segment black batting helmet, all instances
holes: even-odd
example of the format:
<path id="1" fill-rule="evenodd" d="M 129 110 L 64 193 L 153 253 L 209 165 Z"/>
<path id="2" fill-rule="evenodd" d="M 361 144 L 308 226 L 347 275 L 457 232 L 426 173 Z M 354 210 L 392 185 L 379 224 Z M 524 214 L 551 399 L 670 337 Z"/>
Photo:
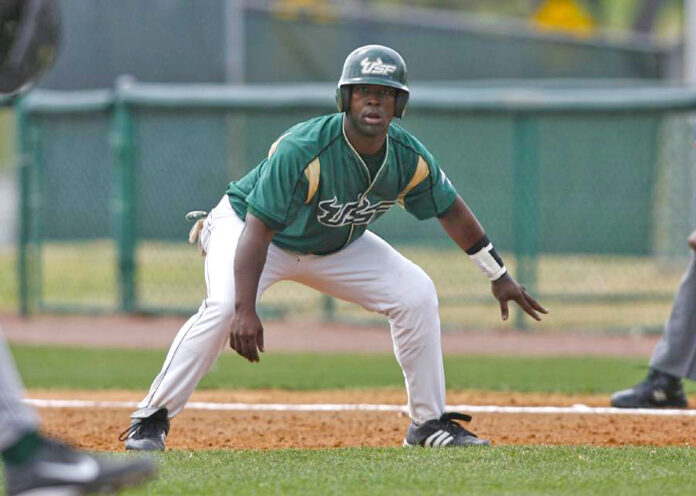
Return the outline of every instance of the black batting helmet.
<path id="1" fill-rule="evenodd" d="M 350 86 L 360 84 L 370 84 L 388 86 L 396 89 L 395 117 L 402 117 L 405 112 L 409 96 L 409 90 L 407 84 L 407 71 L 405 62 L 398 52 L 388 47 L 380 45 L 366 45 L 355 50 L 349 54 L 344 63 L 342 74 L 337 86 L 336 97 L 339 112 L 347 112 L 350 107 Z"/>
<path id="2" fill-rule="evenodd" d="M 45 73 L 56 58 L 60 32 L 60 26 L 57 0 L 1 0 L 0 5 L 0 93 L 14 94 L 26 89 Z"/>

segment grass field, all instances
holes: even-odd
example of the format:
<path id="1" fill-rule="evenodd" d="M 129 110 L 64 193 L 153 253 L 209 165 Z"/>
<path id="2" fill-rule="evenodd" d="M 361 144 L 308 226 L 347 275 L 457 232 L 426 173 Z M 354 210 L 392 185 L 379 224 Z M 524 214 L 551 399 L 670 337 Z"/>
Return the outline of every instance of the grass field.
<path id="1" fill-rule="evenodd" d="M 501 357 L 479 356 L 444 356 L 448 389 L 471 389 L 503 391 L 579 393 L 609 393 L 640 380 L 646 372 L 646 359 L 640 358 L 586 357 Z M 274 388 L 292 390 L 308 390 L 395 387 L 403 387 L 403 377 L 393 355 L 325 354 L 287 354 L 273 353 L 262 355 L 260 364 L 251 364 L 231 353 L 223 353 L 214 368 L 201 382 L 200 389 L 217 389 L 236 388 L 247 389 Z M 57 347 L 12 346 L 13 352 L 27 387 L 44 389 L 57 388 L 92 389 L 147 389 L 165 358 L 166 351 L 65 348 Z"/>
<path id="2" fill-rule="evenodd" d="M 483 450 L 430 450 L 393 448 L 316 450 L 188 451 L 169 451 L 157 456 L 162 470 L 158 480 L 124 494 L 172 495 L 341 494 L 414 494 L 533 495 L 687 495 L 696 481 L 696 449 L 684 448 L 628 447 L 623 448 L 506 446 Z M 645 372 L 645 358 L 576 357 L 572 358 L 446 356 L 448 388 L 577 393 L 608 393 L 639 380 Z M 213 371 L 201 382 L 200 389 L 244 388 L 251 389 L 271 387 L 294 390 L 307 390 L 400 387 L 403 379 L 393 357 L 375 355 L 269 354 L 258 364 L 250 364 L 231 354 L 223 354 Z M 162 351 L 105 350 L 56 347 L 12 346 L 13 353 L 29 388 L 145 389 L 165 356 Z M 689 394 L 696 390 L 689 384 Z"/>
<path id="3" fill-rule="evenodd" d="M 668 264 L 658 259 L 645 257 L 572 255 L 539 257 L 535 295 L 553 311 L 541 324 L 532 324 L 535 329 L 560 330 L 574 329 L 611 331 L 618 330 L 659 330 L 669 312 L 671 301 L 687 263 L 687 258 Z M 119 302 L 115 244 L 106 240 L 77 244 L 54 243 L 44 246 L 41 262 L 43 269 L 43 302 L 54 307 L 64 305 L 97 307 L 105 310 L 117 308 Z M 500 322 L 497 304 L 490 295 L 488 283 L 475 266 L 458 250 L 403 246 L 403 253 L 423 267 L 436 283 L 440 299 L 441 317 L 445 327 L 488 329 L 509 328 L 512 324 Z M 185 244 L 149 242 L 140 246 L 137 252 L 138 268 L 137 287 L 140 309 L 163 309 L 187 313 L 197 307 L 204 293 L 201 259 L 193 248 Z M 261 300 L 265 306 L 290 318 L 305 320 L 321 318 L 324 305 L 323 297 L 316 291 L 294 283 L 282 282 L 270 288 Z M 0 311 L 17 309 L 16 264 L 14 251 L 0 251 L 0 273 L 8 276 L 0 278 Z M 371 314 L 352 304 L 335 302 L 335 316 L 342 320 L 383 321 L 382 317 Z M 504 256 L 512 273 L 516 273 L 515 258 L 508 254 Z"/>
<path id="4" fill-rule="evenodd" d="M 486 450 L 430 450 L 393 448 L 373 449 L 243 451 L 167 452 L 157 456 L 160 467 L 159 478 L 143 487 L 124 491 L 128 495 L 170 496 L 175 494 L 220 496 L 227 495 L 370 495 L 419 494 L 437 495 L 456 494 L 479 495 L 552 495 L 565 494 L 595 496 L 641 495 L 682 496 L 689 493 L 695 481 L 696 451 L 685 448 L 505 447 Z"/>
<path id="5" fill-rule="evenodd" d="M 476 495 L 552 495 L 564 494 L 604 496 L 631 495 L 685 495 L 693 486 L 696 469 L 696 453 L 691 449 L 619 448 L 540 448 L 507 447 L 488 450 L 474 450 L 364 449 L 200 452 L 168 452 L 159 457 L 162 469 L 159 479 L 142 489 L 128 491 L 124 494 L 161 495 L 185 494 L 190 495 L 303 495 L 307 494 L 358 495 L 430 494 L 435 495 L 459 494 Z"/>

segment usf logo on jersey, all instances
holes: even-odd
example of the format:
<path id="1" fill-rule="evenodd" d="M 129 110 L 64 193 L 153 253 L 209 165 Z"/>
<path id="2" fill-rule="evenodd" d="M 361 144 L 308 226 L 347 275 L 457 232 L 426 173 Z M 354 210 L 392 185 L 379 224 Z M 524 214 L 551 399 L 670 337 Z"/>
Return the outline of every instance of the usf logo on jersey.
<path id="1" fill-rule="evenodd" d="M 379 57 L 374 60 L 371 60 L 367 57 L 366 57 L 360 61 L 361 69 L 361 73 L 364 74 L 389 75 L 395 72 L 396 68 L 396 65 L 388 64 L 383 63 L 382 59 Z"/>
<path id="2" fill-rule="evenodd" d="M 366 197 L 360 201 L 348 202 L 344 204 L 339 204 L 336 197 L 329 200 L 325 200 L 318 203 L 320 214 L 316 217 L 321 224 L 332 227 L 338 227 L 351 224 L 368 224 L 374 220 L 378 214 L 385 212 L 391 208 L 396 202 L 394 201 L 382 201 L 372 205 Z"/>

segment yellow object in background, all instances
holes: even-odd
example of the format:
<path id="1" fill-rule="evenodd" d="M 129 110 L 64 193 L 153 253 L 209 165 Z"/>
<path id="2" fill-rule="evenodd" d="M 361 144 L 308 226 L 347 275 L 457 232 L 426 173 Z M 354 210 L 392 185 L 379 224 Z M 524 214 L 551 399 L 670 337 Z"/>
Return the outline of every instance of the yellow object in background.
<path id="1" fill-rule="evenodd" d="M 569 33 L 582 36 L 587 36 L 591 35 L 595 27 L 594 21 L 588 12 L 574 0 L 545 0 L 533 16 L 532 22 L 535 28 L 544 31 L 557 31 Z"/>
<path id="2" fill-rule="evenodd" d="M 303 16 L 307 16 L 317 22 L 334 22 L 336 18 L 335 10 L 328 0 L 275 0 L 273 6 L 273 10 L 277 18 L 284 20 L 297 20 Z"/>

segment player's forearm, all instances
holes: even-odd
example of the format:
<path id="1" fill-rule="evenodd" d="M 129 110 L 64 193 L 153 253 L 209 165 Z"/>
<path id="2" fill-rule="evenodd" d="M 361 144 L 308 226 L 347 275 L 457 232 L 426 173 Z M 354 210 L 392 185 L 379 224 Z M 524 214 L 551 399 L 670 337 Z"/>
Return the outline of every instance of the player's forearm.
<path id="1" fill-rule="evenodd" d="M 248 213 L 245 227 L 239 239 L 235 257 L 234 269 L 235 281 L 235 311 L 250 311 L 255 310 L 256 297 L 260 277 L 266 261 L 268 249 L 273 233 L 265 224 L 255 217 Z"/>
<path id="2" fill-rule="evenodd" d="M 489 280 L 496 281 L 504 277 L 507 271 L 502 260 L 495 250 L 491 242 L 486 235 L 481 225 L 461 197 L 456 199 L 454 204 L 446 214 L 439 219 L 443 227 L 448 234 L 467 254 L 481 269 Z"/>
<path id="3" fill-rule="evenodd" d="M 485 232 L 473 213 L 462 199 L 458 197 L 454 204 L 446 214 L 442 217 L 439 220 L 444 229 L 447 233 L 461 249 L 465 251 L 469 249 L 484 236 Z"/>

